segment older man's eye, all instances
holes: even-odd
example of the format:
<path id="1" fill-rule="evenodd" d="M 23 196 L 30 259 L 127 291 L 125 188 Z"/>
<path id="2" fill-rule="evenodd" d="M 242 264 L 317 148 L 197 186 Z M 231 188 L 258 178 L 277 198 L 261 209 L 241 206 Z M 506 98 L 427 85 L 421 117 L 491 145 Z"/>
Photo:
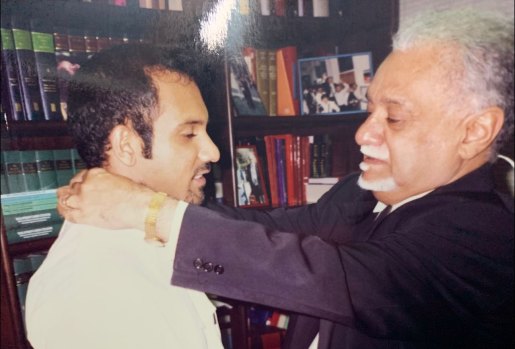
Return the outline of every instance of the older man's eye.
<path id="1" fill-rule="evenodd" d="M 390 116 L 388 117 L 386 118 L 388 119 L 386 119 L 388 123 L 398 123 L 402 121 L 402 119 Z"/>

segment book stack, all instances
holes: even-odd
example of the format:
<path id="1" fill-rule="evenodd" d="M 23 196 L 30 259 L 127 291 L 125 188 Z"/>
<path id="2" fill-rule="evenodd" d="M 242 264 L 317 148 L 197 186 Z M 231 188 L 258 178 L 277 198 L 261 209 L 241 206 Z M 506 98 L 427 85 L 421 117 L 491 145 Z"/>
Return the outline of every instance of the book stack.
<path id="1" fill-rule="evenodd" d="M 67 115 L 66 111 L 67 85 L 70 79 L 80 67 L 80 65 L 94 53 L 113 45 L 136 41 L 144 41 L 140 38 L 129 37 L 129 33 L 106 33 L 73 28 L 54 27 L 41 21 L 35 20 L 28 21 L 15 16 L 7 17 L 2 17 L 1 25 L 2 51 L 2 107 L 6 114 L 8 121 L 66 120 Z"/>
<path id="2" fill-rule="evenodd" d="M 10 151 L 1 151 L 1 202 L 3 217 L 8 243 L 15 243 L 57 235 L 63 220 L 56 211 L 57 202 L 56 191 L 57 186 L 67 185 L 74 174 L 87 166 L 79 156 L 76 149 L 59 149 L 57 150 Z"/>
<path id="3" fill-rule="evenodd" d="M 297 50 L 295 46 L 289 46 L 276 49 L 266 49 L 250 47 L 245 47 L 242 52 L 243 60 L 247 66 L 244 71 L 252 88 L 254 103 L 264 106 L 257 109 L 252 113 L 240 108 L 234 94 L 233 95 L 233 103 L 236 110 L 236 116 L 247 116 L 251 115 L 266 116 L 295 116 L 299 115 L 299 102 L 297 96 L 298 94 L 295 88 L 295 76 L 297 56 Z M 231 86 L 233 90 L 239 81 L 231 79 Z"/>
<path id="4" fill-rule="evenodd" d="M 239 146 L 255 145 L 265 180 L 264 181 L 270 201 L 270 207 L 290 207 L 302 205 L 308 203 L 306 187 L 309 178 L 325 178 L 331 175 L 332 152 L 330 135 L 303 136 L 290 134 L 278 134 L 261 137 L 251 137 L 238 140 Z"/>
<path id="5" fill-rule="evenodd" d="M 63 221 L 56 209 L 57 204 L 56 189 L 38 191 L 9 194 L 2 194 L 1 199 L 4 225 L 6 230 L 7 240 L 9 244 L 22 242 L 37 239 L 57 236 Z"/>
<path id="6" fill-rule="evenodd" d="M 319 17 L 342 16 L 345 9 L 343 5 L 349 5 L 341 0 L 259 0 L 259 13 L 264 16 L 276 16 L 299 17 Z"/>

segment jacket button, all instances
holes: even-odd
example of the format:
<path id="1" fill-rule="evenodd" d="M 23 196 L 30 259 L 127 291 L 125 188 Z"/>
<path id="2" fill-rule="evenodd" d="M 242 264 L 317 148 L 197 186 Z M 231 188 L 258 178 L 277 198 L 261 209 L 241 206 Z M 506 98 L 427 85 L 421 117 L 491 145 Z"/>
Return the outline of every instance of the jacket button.
<path id="1" fill-rule="evenodd" d="M 224 267 L 221 265 L 216 265 L 214 268 L 214 272 L 219 275 L 224 273 Z"/>
<path id="2" fill-rule="evenodd" d="M 206 262 L 203 266 L 203 270 L 206 272 L 210 272 L 213 271 L 213 263 L 209 262 Z"/>
<path id="3" fill-rule="evenodd" d="M 202 259 L 200 258 L 198 258 L 193 261 L 193 265 L 197 270 L 201 270 L 204 263 Z"/>

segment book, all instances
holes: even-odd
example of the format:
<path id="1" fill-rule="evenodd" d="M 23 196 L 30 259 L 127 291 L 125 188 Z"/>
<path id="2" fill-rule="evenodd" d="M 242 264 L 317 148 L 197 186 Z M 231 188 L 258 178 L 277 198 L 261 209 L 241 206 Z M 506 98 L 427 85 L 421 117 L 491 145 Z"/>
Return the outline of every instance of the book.
<path id="1" fill-rule="evenodd" d="M 280 138 L 274 137 L 275 150 L 276 166 L 276 174 L 278 186 L 278 190 L 279 204 L 280 207 L 286 207 L 288 204 L 287 178 L 286 169 L 286 155 L 285 150 L 286 146 L 284 138 Z"/>
<path id="2" fill-rule="evenodd" d="M 271 1 L 273 0 L 259 0 L 260 15 L 267 16 L 271 15 Z"/>
<path id="3" fill-rule="evenodd" d="M 22 104 L 22 100 L 21 87 L 19 83 L 17 62 L 13 36 L 11 31 L 10 24 L 6 22 L 2 19 L 1 40 L 2 45 L 1 50 L 2 67 L 1 71 L 2 81 L 2 106 L 8 113 L 10 119 L 16 121 L 24 120 L 24 114 Z M 8 101 L 8 108 L 5 108 L 4 101 Z"/>
<path id="4" fill-rule="evenodd" d="M 71 155 L 71 149 L 57 149 L 53 150 L 54 166 L 56 172 L 57 186 L 63 186 L 68 185 L 70 181 L 74 174 L 74 172 Z"/>
<path id="5" fill-rule="evenodd" d="M 28 22 L 12 16 L 12 30 L 17 60 L 18 74 L 18 80 L 21 86 L 23 106 L 25 119 L 30 121 L 43 119 L 43 113 L 41 103 L 41 98 L 36 67 L 35 58 L 31 37 L 30 30 Z"/>
<path id="6" fill-rule="evenodd" d="M 55 62 L 55 47 L 52 33 L 47 29 L 42 27 L 40 23 L 32 20 L 31 27 L 31 37 L 33 45 L 36 71 L 37 71 L 39 89 L 41 97 L 41 102 L 43 114 L 45 120 L 62 120 L 60 109 L 60 97 L 58 87 L 57 74 L 57 70 Z"/>
<path id="7" fill-rule="evenodd" d="M 298 97 L 296 99 L 296 90 L 294 80 L 296 75 L 295 73 L 297 57 L 297 48 L 294 46 L 286 46 L 278 49 L 276 54 L 277 70 L 277 116 L 296 116 L 300 114 Z"/>
<path id="8" fill-rule="evenodd" d="M 38 174 L 36 160 L 36 155 L 35 151 L 31 150 L 25 151 L 19 151 L 20 157 L 20 161 L 22 166 L 22 170 L 24 182 L 24 191 L 36 191 L 41 189 Z"/>
<path id="9" fill-rule="evenodd" d="M 73 168 L 74 174 L 75 174 L 87 168 L 87 166 L 86 164 L 80 156 L 77 150 L 77 149 L 74 148 L 70 150 L 71 152 L 71 157 Z"/>
<path id="10" fill-rule="evenodd" d="M 267 169 L 270 195 L 271 207 L 279 207 L 278 189 L 277 176 L 276 162 L 275 153 L 275 143 L 272 135 L 264 136 L 265 147 L 266 149 Z"/>
<path id="11" fill-rule="evenodd" d="M 268 58 L 268 77 L 269 89 L 268 87 L 269 95 L 269 105 L 268 110 L 269 116 L 276 116 L 277 114 L 277 71 L 276 54 L 276 50 L 267 50 Z"/>
<path id="12" fill-rule="evenodd" d="M 256 86 L 252 80 L 250 73 L 243 57 L 239 56 L 234 58 L 230 63 L 231 95 L 231 97 L 235 111 L 237 116 L 265 116 L 267 113 L 265 105 L 257 91 Z"/>
<path id="13" fill-rule="evenodd" d="M 60 222 L 58 223 L 54 223 L 47 225 L 41 225 L 43 226 L 35 225 L 30 227 L 19 229 L 13 229 L 6 231 L 7 241 L 9 244 L 13 244 L 27 241 L 32 240 L 50 237 L 56 237 L 61 229 L 62 223 Z"/>
<path id="14" fill-rule="evenodd" d="M 280 161 L 282 162 L 282 171 L 285 172 L 281 174 L 279 170 L 281 167 L 278 167 L 278 176 L 284 179 L 285 201 L 282 205 L 295 206 L 297 203 L 296 198 L 297 196 L 296 191 L 295 180 L 293 140 L 293 135 L 289 134 L 282 134 L 280 135 L 275 135 L 273 136 L 276 141 L 280 141 L 281 148 Z"/>
<path id="15" fill-rule="evenodd" d="M 311 159 L 310 150 L 310 136 L 303 136 L 301 139 L 301 162 L 302 170 L 301 168 L 302 184 L 302 196 L 301 200 L 302 204 L 307 203 L 307 195 L 304 184 L 307 182 L 310 174 Z"/>
<path id="16" fill-rule="evenodd" d="M 272 10 L 274 15 L 277 16 L 285 16 L 286 14 L 286 1 L 288 0 L 271 0 Z"/>
<path id="17" fill-rule="evenodd" d="M 25 185 L 24 181 L 20 155 L 18 151 L 2 151 L 4 164 L 5 168 L 6 178 L 7 185 L 10 193 L 16 193 L 25 191 Z"/>
<path id="18" fill-rule="evenodd" d="M 268 51 L 265 49 L 256 49 L 256 87 L 260 97 L 266 109 L 266 113 L 263 115 L 269 115 L 269 111 L 268 109 L 270 104 L 269 101 L 269 79 L 268 56 Z"/>
<path id="19" fill-rule="evenodd" d="M 183 11 L 183 7 L 182 0 L 168 0 L 168 10 L 173 11 Z"/>
<path id="20" fill-rule="evenodd" d="M 0 150 L 0 194 L 5 194 L 9 193 L 9 188 L 7 183 L 7 179 L 6 168 L 4 160 L 4 152 Z"/>
<path id="21" fill-rule="evenodd" d="M 14 243 L 24 241 L 24 240 L 57 235 L 63 220 L 58 213 L 56 209 L 57 204 L 56 189 L 48 190 L 8 194 L 2 195 L 2 208 L 4 224 L 6 230 L 8 243 Z"/>
<path id="22" fill-rule="evenodd" d="M 329 15 L 329 1 L 331 0 L 312 0 L 313 8 L 313 17 L 328 17 Z"/>
<path id="23" fill-rule="evenodd" d="M 57 188 L 57 174 L 55 168 L 53 150 L 35 150 L 36 161 L 37 171 L 39 179 L 39 185 L 41 190 L 52 189 Z"/>

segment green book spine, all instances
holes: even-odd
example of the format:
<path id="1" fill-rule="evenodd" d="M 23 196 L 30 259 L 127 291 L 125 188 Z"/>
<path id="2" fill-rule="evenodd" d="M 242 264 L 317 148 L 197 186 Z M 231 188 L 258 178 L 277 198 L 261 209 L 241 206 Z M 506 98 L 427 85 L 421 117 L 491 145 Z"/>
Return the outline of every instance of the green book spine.
<path id="1" fill-rule="evenodd" d="M 82 170 L 87 168 L 86 164 L 82 159 L 75 148 L 71 149 L 71 154 L 74 171 L 74 175 Z"/>
<path id="2" fill-rule="evenodd" d="M 30 35 L 32 39 L 39 86 L 39 90 L 41 95 L 42 107 L 45 120 L 61 120 L 62 118 L 60 111 L 60 100 L 58 88 L 56 62 L 53 35 L 50 33 L 33 30 Z"/>
<path id="3" fill-rule="evenodd" d="M 35 59 L 30 32 L 27 25 L 21 21 L 17 20 L 13 20 L 12 29 L 18 66 L 18 74 L 22 92 L 26 120 L 42 120 L 43 118 L 37 72 L 35 68 Z"/>
<path id="4" fill-rule="evenodd" d="M 256 83 L 257 89 L 263 103 L 267 109 L 267 114 L 270 115 L 269 106 L 269 76 L 268 59 L 268 55 L 267 50 L 263 49 L 256 49 L 256 73 L 257 71 Z"/>
<path id="5" fill-rule="evenodd" d="M 4 160 L 4 152 L 0 152 L 1 161 L 0 162 L 0 177 L 1 183 L 0 181 L 1 187 L 1 191 L 0 192 L 1 194 L 5 194 L 9 193 L 9 187 L 8 189 L 7 179 L 6 168 Z"/>
<path id="6" fill-rule="evenodd" d="M 33 212 L 22 212 L 4 215 L 4 225 L 7 230 L 27 228 L 36 225 L 47 224 L 50 222 L 61 222 L 62 220 L 56 209 L 54 203 L 54 208 L 44 210 L 40 210 Z"/>
<path id="7" fill-rule="evenodd" d="M 54 162 L 54 167 L 56 172 L 57 186 L 64 186 L 69 184 L 69 182 L 73 176 L 73 168 L 70 149 L 57 149 L 53 150 Z"/>
<path id="8" fill-rule="evenodd" d="M 52 222 L 51 224 L 39 226 L 32 226 L 19 229 L 6 230 L 7 240 L 9 244 L 18 243 L 33 240 L 50 237 L 56 237 L 58 234 L 62 225 L 61 221 L 58 223 Z"/>
<path id="9" fill-rule="evenodd" d="M 32 267 L 31 260 L 27 257 L 29 256 L 22 256 L 24 257 L 14 258 L 12 259 L 13 265 L 14 275 L 17 276 L 25 273 L 29 273 L 33 270 Z"/>
<path id="10" fill-rule="evenodd" d="M 44 190 L 49 189 L 57 188 L 57 175 L 55 169 L 54 157 L 53 150 L 36 150 L 35 152 L 36 157 L 37 171 L 39 179 L 40 184 L 40 188 Z"/>
<path id="11" fill-rule="evenodd" d="M 25 191 L 36 191 L 41 189 L 38 174 L 36 160 L 36 152 L 31 150 L 29 151 L 20 151 L 20 159 L 22 166 L 23 175 L 25 184 Z"/>
<path id="12" fill-rule="evenodd" d="M 19 83 L 17 62 L 13 36 L 10 27 L 1 28 L 2 49 L 2 89 L 6 88 L 2 95 L 9 101 L 9 106 L 8 111 L 11 119 L 17 121 L 24 120 L 24 116 L 22 104 L 22 100 L 21 87 Z M 4 24 L 2 20 L 2 27 Z"/>
<path id="13" fill-rule="evenodd" d="M 25 191 L 25 187 L 21 162 L 20 155 L 20 151 L 3 151 L 5 165 L 7 185 L 10 193 L 17 193 Z"/>
<path id="14" fill-rule="evenodd" d="M 268 108 L 269 116 L 277 116 L 277 71 L 276 54 L 276 50 L 267 50 L 268 58 L 269 92 L 269 106 Z"/>

